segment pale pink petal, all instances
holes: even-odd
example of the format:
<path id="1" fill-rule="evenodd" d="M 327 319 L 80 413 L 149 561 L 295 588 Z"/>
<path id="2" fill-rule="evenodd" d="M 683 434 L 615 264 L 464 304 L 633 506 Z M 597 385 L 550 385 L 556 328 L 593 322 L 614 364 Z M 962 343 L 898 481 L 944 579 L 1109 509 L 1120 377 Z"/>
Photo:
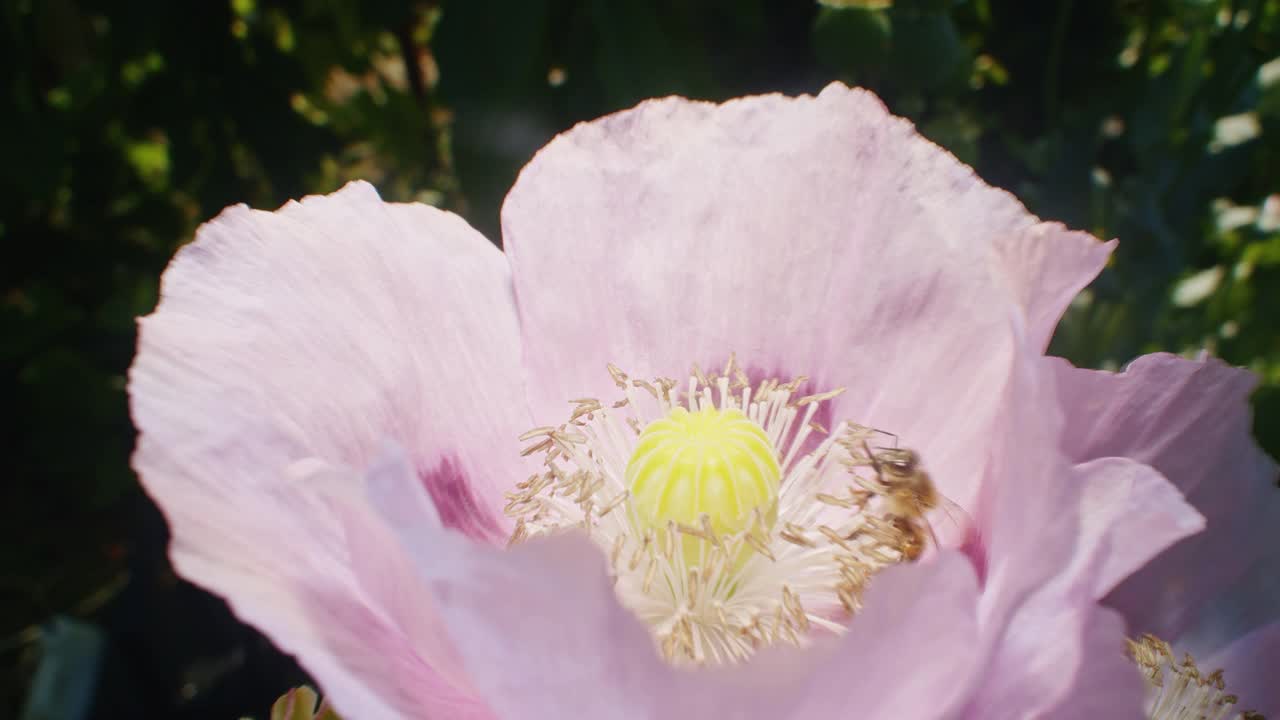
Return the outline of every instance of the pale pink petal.
<path id="1" fill-rule="evenodd" d="M 924 720 L 955 716 L 970 697 L 973 683 L 980 679 L 980 667 L 971 661 L 971 652 L 977 641 L 977 584 L 970 564 L 959 555 L 944 553 L 926 566 L 897 566 L 878 575 L 868 592 L 866 604 L 833 654 L 820 664 L 807 688 L 801 691 L 801 704 L 788 718 L 840 718 L 844 717 Z"/>
<path id="2" fill-rule="evenodd" d="M 604 720 L 659 717 L 677 691 L 680 676 L 657 656 L 650 633 L 631 612 L 620 606 L 605 570 L 604 557 L 593 543 L 574 534 L 536 540 L 502 550 L 474 542 L 431 521 L 430 513 L 420 509 L 430 502 L 414 483 L 386 474 L 369 484 L 370 499 L 412 558 L 480 695 L 503 720 L 591 717 Z"/>
<path id="3" fill-rule="evenodd" d="M 427 208 L 384 205 L 368 185 L 356 184 L 333 196 L 309 199 L 272 214 L 233 207 L 199 230 L 196 241 L 181 250 L 164 276 L 160 306 L 140 323 L 139 351 L 129 378 L 133 417 L 140 432 L 134 463 L 144 485 L 166 515 L 173 535 L 171 555 L 180 574 L 228 599 L 235 611 L 301 660 L 340 704 L 368 717 L 405 716 L 403 698 L 371 679 L 386 667 L 387 682 L 450 693 L 414 647 L 429 628 L 400 627 L 405 615 L 352 567 L 352 555 L 371 552 L 347 541 L 350 518 L 336 511 L 316 479 L 369 464 L 387 437 L 408 448 L 413 477 L 436 498 L 441 520 L 490 543 L 506 534 L 499 510 L 500 488 L 524 474 L 516 452 L 496 452 L 530 424 L 520 385 L 518 332 L 504 257 L 456 217 Z"/>
<path id="4" fill-rule="evenodd" d="M 281 649 L 295 656 L 337 708 L 350 716 L 373 719 L 454 717 L 467 720 L 487 720 L 493 716 L 465 683 L 465 675 L 441 664 L 453 660 L 451 648 L 438 632 L 427 632 L 434 614 L 428 601 L 418 604 L 419 620 L 403 626 L 389 610 L 397 599 L 387 592 L 396 584 L 394 578 L 382 577 L 378 585 L 365 585 L 359 573 L 353 575 L 354 563 L 365 558 L 345 552 L 353 533 L 376 533 L 380 527 L 368 512 L 363 515 L 364 527 L 357 527 L 352 509 L 360 502 L 364 483 L 357 473 L 330 467 L 318 460 L 298 462 L 285 473 L 278 488 L 244 506 L 236 517 L 205 517 L 194 507 L 180 507 L 168 513 L 171 526 L 185 531 L 174 536 L 171 552 L 177 572 L 222 592 L 235 613 L 243 620 L 264 630 Z M 416 482 L 406 463 L 375 469 L 375 473 L 394 473 L 405 482 Z M 380 570 L 396 565 L 388 556 L 402 551 L 394 544 L 382 547 Z M 415 574 L 399 578 L 401 588 L 416 581 Z M 203 498 L 196 485 L 194 503 Z"/>
<path id="5" fill-rule="evenodd" d="M 455 720 L 495 720 L 492 711 L 470 689 L 462 690 L 424 663 L 400 631 L 356 599 L 343 592 L 328 594 L 319 589 L 308 589 L 312 596 L 306 610 L 307 621 L 319 626 L 327 625 L 322 646 L 297 650 L 302 666 L 317 680 L 326 696 L 343 717 L 364 720 L 435 720 L 440 717 Z M 329 663 L 339 663 L 341 668 L 329 668 Z"/>
<path id="6" fill-rule="evenodd" d="M 1076 502 L 1075 513 L 1061 507 L 1060 518 L 1078 517 L 1070 542 L 1061 542 L 1061 524 L 1043 523 L 1041 533 L 1028 528 L 1022 544 L 1052 566 L 1050 577 L 1008 615 L 993 615 L 983 627 L 998 637 L 980 696 L 982 709 L 975 717 L 1035 717 L 1048 712 L 1057 717 L 1087 717 L 1083 709 L 1097 704 L 1112 705 L 1137 717 L 1142 701 L 1142 683 L 1131 662 L 1124 657 L 1124 622 L 1118 614 L 1096 607 L 1096 599 L 1136 567 L 1181 538 L 1202 528 L 1202 519 L 1154 469 L 1124 458 L 1107 458 L 1077 465 L 1064 481 L 1067 492 L 1056 495 L 1064 502 Z M 986 591 L 997 606 L 1009 593 L 1024 589 L 1025 564 L 1021 573 L 992 580 Z M 1028 490 L 1024 482 L 1015 483 L 1011 492 Z M 1021 512 L 1038 505 L 1026 502 L 1023 509 L 1010 508 L 1009 512 Z M 1064 546 L 1072 553 L 1066 557 L 1059 554 Z"/>
<path id="7" fill-rule="evenodd" d="M 1003 630 L 1017 608 L 1054 576 L 1060 576 L 1058 588 L 1075 592 L 1079 573 L 1064 575 L 1077 556 L 1083 492 L 1080 485 L 1072 481 L 1075 470 L 1057 448 L 1061 424 L 1051 387 L 1044 382 L 1045 367 L 1033 349 L 1023 347 L 997 400 L 997 419 L 982 449 L 987 456 L 981 493 L 974 506 L 974 520 L 980 537 L 977 545 L 984 555 L 977 562 L 983 573 L 984 588 L 980 608 L 985 653 L 998 652 Z"/>
<path id="8" fill-rule="evenodd" d="M 334 491 L 333 501 L 342 519 L 350 565 L 371 612 L 380 613 L 399 636 L 395 644 L 405 645 L 423 662 L 431 666 L 438 678 L 421 708 L 422 717 L 434 717 L 433 709 L 453 696 L 459 708 L 468 707 L 476 717 L 488 716 L 471 685 L 442 621 L 434 608 L 431 596 L 394 530 L 383 514 L 367 506 L 368 488 L 391 484 L 417 486 L 411 464 L 399 448 L 388 447 L 357 486 L 362 489 L 355 498 L 350 493 Z M 416 502 L 411 498 L 396 508 L 397 522 L 405 524 L 423 524 L 437 529 L 445 527 L 428 494 L 420 492 Z"/>
<path id="9" fill-rule="evenodd" d="M 1258 627 L 1280 621 L 1280 543 L 1272 535 L 1280 525 L 1280 492 L 1272 494 L 1271 501 L 1260 511 L 1252 514 L 1257 518 L 1260 541 L 1270 545 L 1260 548 L 1248 548 L 1249 554 L 1257 554 L 1256 559 L 1231 583 L 1213 590 L 1212 598 L 1194 620 L 1175 640 L 1199 657 L 1215 652 Z"/>
<path id="10" fill-rule="evenodd" d="M 494 447 L 516 447 L 515 437 L 530 426 L 520 379 L 520 346 L 508 271 L 502 254 L 456 216 L 421 205 L 388 205 L 366 184 L 354 183 L 335 195 L 309 198 L 271 213 L 233 207 L 200 229 L 195 242 L 180 251 L 163 277 L 162 300 L 155 313 L 141 321 L 139 352 L 131 377 L 135 419 L 143 433 L 167 447 L 207 442 L 247 424 L 275 428 L 287 444 L 280 461 L 312 456 L 361 468 L 375 456 L 383 438 L 391 438 L 413 454 L 416 467 L 446 515 L 455 514 L 485 535 L 502 536 L 503 517 L 492 511 L 513 478 L 523 478 L 524 466 L 515 452 L 493 452 Z"/>
<path id="11" fill-rule="evenodd" d="M 1239 696 L 1237 707 L 1243 710 L 1253 710 L 1268 718 L 1280 716 L 1280 684 L 1277 680 L 1277 670 L 1280 666 L 1280 620 L 1258 628 L 1238 639 L 1199 665 L 1203 670 L 1210 671 L 1221 668 L 1224 672 L 1227 692 Z"/>
<path id="12" fill-rule="evenodd" d="M 998 430 L 991 443 L 990 476 L 978 505 L 977 523 L 984 533 L 986 577 L 979 609 L 981 640 L 974 650 L 974 662 L 981 665 L 984 680 L 969 710 L 968 717 L 1035 717 L 1039 713 L 1058 712 L 1075 701 L 1072 690 L 1094 662 L 1125 669 L 1112 684 L 1098 689 L 1110 697 L 1127 698 L 1121 706 L 1138 707 L 1142 699 L 1141 684 L 1128 682 L 1137 676 L 1122 655 L 1122 627 L 1116 624 L 1114 637 L 1107 637 L 1094 623 L 1112 627 L 1093 615 L 1097 578 L 1110 561 L 1106 516 L 1085 519 L 1085 490 L 1091 475 L 1118 474 L 1127 478 L 1133 469 L 1125 462 L 1072 467 L 1058 449 L 1060 426 L 1052 384 L 1044 377 L 1049 368 L 1044 362 L 1019 362 L 1003 399 Z"/>
<path id="13" fill-rule="evenodd" d="M 1125 580 L 1106 599 L 1126 616 L 1133 632 L 1150 632 L 1167 639 L 1178 638 L 1216 604 L 1215 597 L 1242 582 L 1260 584 L 1263 576 L 1249 571 L 1266 552 L 1280 544 L 1280 527 L 1274 521 L 1278 492 L 1274 486 L 1277 466 L 1252 442 L 1247 397 L 1255 382 L 1250 373 L 1229 367 L 1216 360 L 1189 360 L 1163 354 L 1140 357 L 1121 373 L 1081 370 L 1056 362 L 1059 393 L 1067 414 L 1063 448 L 1077 461 L 1110 456 L 1128 457 L 1152 466 L 1176 486 L 1207 522 L 1207 529 L 1176 544 Z M 1273 583 L 1271 592 L 1257 592 L 1234 612 L 1250 613 L 1260 622 L 1275 617 L 1280 600 Z M 1250 598 L 1246 591 L 1236 598 Z"/>
<path id="14" fill-rule="evenodd" d="M 1046 348 L 1061 317 L 1072 300 L 1103 269 L 1117 241 L 1102 243 L 1088 233 L 1068 230 L 1059 223 L 1042 223 L 1017 234 L 998 234 L 993 237 L 993 243 L 1004 266 L 1005 275 L 1016 298 L 1026 313 L 1026 330 L 1031 343 L 1042 351 Z"/>
<path id="15" fill-rule="evenodd" d="M 1010 195 L 985 185 L 972 171 L 889 114 L 873 94 L 832 84 L 817 98 L 752 97 L 717 106 L 670 97 L 578 127 L 552 141 L 523 171 L 503 207 L 504 244 L 511 259 L 526 348 L 532 406 L 540 421 L 557 421 L 569 397 L 613 395 L 605 364 L 612 362 L 636 374 L 682 376 L 692 363 L 718 367 L 733 352 L 751 368 L 814 378 L 814 389 L 849 386 L 835 419 L 848 418 L 896 432 L 922 453 L 945 493 L 967 508 L 975 497 L 998 400 L 1012 361 L 1010 322 L 1028 325 L 1033 342 L 1041 342 L 1071 292 L 1094 275 L 1109 247 L 1035 219 Z"/>
<path id="16" fill-rule="evenodd" d="M 1093 460 L 1076 466 L 1076 474 L 1083 485 L 1079 554 L 1099 553 L 1092 598 L 1100 598 L 1161 552 L 1178 541 L 1202 531 L 1206 525 L 1204 519 L 1161 474 L 1149 466 L 1129 459 L 1112 457 Z"/>
<path id="17" fill-rule="evenodd" d="M 534 541 L 503 551 L 476 544 L 461 536 L 418 524 L 396 528 L 415 558 L 474 684 L 498 716 L 508 720 L 578 717 L 603 719 L 660 717 L 659 710 L 674 693 L 678 677 L 657 655 L 647 629 L 618 602 L 604 570 L 604 558 L 594 544 L 574 535 Z M 388 509 L 393 503 L 383 499 L 376 504 Z"/>
<path id="18" fill-rule="evenodd" d="M 1044 720 L 1076 720 L 1080 718 L 1106 718 L 1110 720 L 1145 720 L 1144 705 L 1145 682 L 1131 660 L 1125 655 L 1124 644 L 1125 622 L 1117 612 L 1085 604 L 1076 610 L 1076 616 L 1063 618 L 1063 624 L 1073 626 L 1083 615 L 1082 652 L 1071 659 L 1077 663 L 1073 683 L 1060 698 L 1056 706 L 1039 716 Z M 1055 655 L 1051 639 L 1061 632 L 1062 625 L 1043 628 L 1045 634 L 1041 636 L 1041 658 L 1052 660 Z M 1063 671 L 1062 665 L 1051 662 L 1045 669 L 1048 673 Z"/>
<path id="19" fill-rule="evenodd" d="M 1095 606 L 1084 593 L 1064 596 L 1055 592 L 1042 592 L 1023 605 L 1002 630 L 1001 649 L 982 673 L 983 682 L 965 716 L 977 720 L 1011 720 L 1047 716 L 1065 718 L 1103 717 L 1108 718 L 1140 718 L 1145 686 L 1133 663 L 1124 654 L 1124 623 L 1117 613 Z M 1083 710 L 1102 705 L 1107 711 L 1096 715 Z"/>

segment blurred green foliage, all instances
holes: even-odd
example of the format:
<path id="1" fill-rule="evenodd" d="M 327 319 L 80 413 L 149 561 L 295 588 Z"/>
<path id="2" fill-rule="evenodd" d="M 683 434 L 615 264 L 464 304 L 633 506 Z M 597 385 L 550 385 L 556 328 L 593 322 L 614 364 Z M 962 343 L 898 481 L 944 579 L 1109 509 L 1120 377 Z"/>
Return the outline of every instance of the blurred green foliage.
<path id="1" fill-rule="evenodd" d="M 0 367 L 4 434 L 8 441 L 0 585 L 0 664 L 23 660 L 22 629 L 56 611 L 89 612 L 98 590 L 119 581 L 130 547 L 128 502 L 139 493 L 127 463 L 133 436 L 123 387 L 134 344 L 134 319 L 154 307 L 160 271 L 198 223 L 236 201 L 267 208 L 307 193 L 332 191 L 350 178 L 369 178 L 389 199 L 414 199 L 455 209 L 496 240 L 498 207 L 518 168 L 558 130 L 651 96 L 678 93 L 716 100 L 757 91 L 813 92 L 835 78 L 871 87 L 898 113 L 1040 214 L 1121 242 L 1112 264 L 1070 311 L 1053 348 L 1082 365 L 1114 367 L 1156 348 L 1192 353 L 1204 348 L 1261 375 L 1256 432 L 1273 455 L 1280 455 L 1280 74 L 1280 3 L 1275 0 L 760 0 L 460 0 L 456 2 L 381 3 L 352 0 L 221 0 L 191 3 L 90 0 L 9 0 L 2 5 L 0 176 Z M 14 707 L 17 688 L 5 686 L 0 707 Z"/>

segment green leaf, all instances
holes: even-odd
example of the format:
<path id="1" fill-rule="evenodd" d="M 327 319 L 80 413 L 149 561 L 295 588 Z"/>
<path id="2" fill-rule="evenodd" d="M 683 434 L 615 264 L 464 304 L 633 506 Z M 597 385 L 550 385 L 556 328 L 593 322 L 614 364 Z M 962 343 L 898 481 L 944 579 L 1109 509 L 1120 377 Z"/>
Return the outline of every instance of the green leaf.
<path id="1" fill-rule="evenodd" d="M 936 90 L 950 80 L 968 75 L 968 64 L 965 50 L 951 16 L 941 12 L 896 11 L 891 14 L 893 31 L 890 61 L 890 69 L 895 80 L 904 87 L 922 90 Z"/>
<path id="2" fill-rule="evenodd" d="M 865 71 L 876 71 L 888 61 L 893 28 L 888 15 L 882 11 L 853 7 L 822 7 L 816 19 L 812 31 L 815 54 L 824 65 L 856 76 Z"/>

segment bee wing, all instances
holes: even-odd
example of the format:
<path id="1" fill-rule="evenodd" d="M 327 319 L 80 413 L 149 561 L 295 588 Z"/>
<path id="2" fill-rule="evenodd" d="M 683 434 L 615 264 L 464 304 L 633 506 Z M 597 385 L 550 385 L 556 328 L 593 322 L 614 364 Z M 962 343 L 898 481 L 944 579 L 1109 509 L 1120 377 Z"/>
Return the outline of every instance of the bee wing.
<path id="1" fill-rule="evenodd" d="M 955 548 L 963 545 L 973 525 L 973 521 L 970 515 L 958 504 L 943 496 L 939 495 L 936 507 L 929 511 L 925 517 L 933 534 L 935 542 L 939 548 Z"/>

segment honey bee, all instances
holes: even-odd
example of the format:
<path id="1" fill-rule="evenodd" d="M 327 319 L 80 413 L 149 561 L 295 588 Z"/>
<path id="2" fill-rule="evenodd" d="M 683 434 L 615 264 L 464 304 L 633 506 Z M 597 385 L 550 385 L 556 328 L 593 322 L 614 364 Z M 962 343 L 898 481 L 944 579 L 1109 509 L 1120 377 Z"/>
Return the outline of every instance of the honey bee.
<path id="1" fill-rule="evenodd" d="M 913 562 L 920 558 L 923 553 L 930 538 L 934 538 L 933 542 L 937 548 L 937 541 L 929 524 L 920 518 L 892 517 L 892 525 L 901 537 L 902 544 L 900 550 L 904 559 L 909 562 Z"/>
<path id="2" fill-rule="evenodd" d="M 921 468 L 918 454 L 908 449 L 885 449 L 875 453 L 864 443 L 872 468 L 881 484 L 888 488 L 887 498 L 892 505 L 891 514 L 898 516 L 921 515 L 938 506 L 939 496 L 928 474 Z"/>
<path id="3" fill-rule="evenodd" d="M 929 541 L 936 549 L 943 546 L 928 516 L 934 509 L 941 509 L 952 527 L 961 533 L 954 538 L 962 538 L 967 527 L 967 515 L 962 508 L 939 493 L 928 474 L 921 468 L 919 455 L 910 449 L 886 448 L 874 452 L 864 440 L 863 447 L 879 484 L 885 489 L 886 513 L 895 528 L 903 537 L 902 555 L 909 561 L 919 559 Z"/>

